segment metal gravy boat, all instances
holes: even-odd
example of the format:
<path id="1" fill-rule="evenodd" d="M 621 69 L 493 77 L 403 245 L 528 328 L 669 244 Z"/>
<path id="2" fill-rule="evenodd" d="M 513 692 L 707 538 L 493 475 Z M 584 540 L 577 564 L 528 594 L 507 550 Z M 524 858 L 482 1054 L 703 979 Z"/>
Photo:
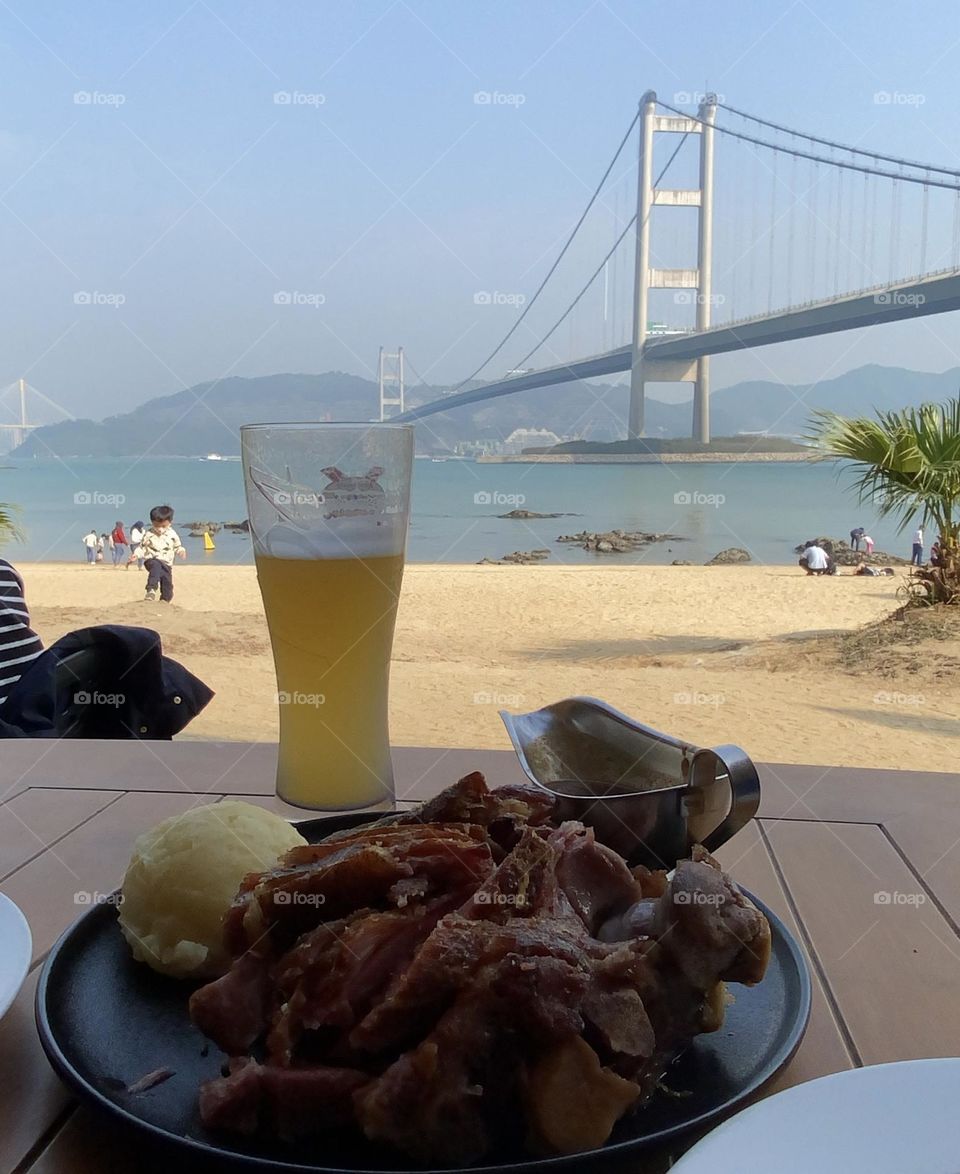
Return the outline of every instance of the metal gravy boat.
<path id="1" fill-rule="evenodd" d="M 575 696 L 526 714 L 500 713 L 523 769 L 532 782 L 557 797 L 559 818 L 577 820 L 594 828 L 598 840 L 616 850 L 632 865 L 671 869 L 698 842 L 711 852 L 727 841 L 755 815 L 760 801 L 760 781 L 755 765 L 743 750 L 731 744 L 702 749 L 635 721 L 595 698 Z"/>

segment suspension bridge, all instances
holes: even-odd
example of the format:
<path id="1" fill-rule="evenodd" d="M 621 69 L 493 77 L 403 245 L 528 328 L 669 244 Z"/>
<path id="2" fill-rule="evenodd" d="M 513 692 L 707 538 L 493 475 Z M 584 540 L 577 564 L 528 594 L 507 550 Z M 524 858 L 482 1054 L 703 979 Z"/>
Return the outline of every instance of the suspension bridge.
<path id="1" fill-rule="evenodd" d="M 629 437 L 642 437 L 647 383 L 692 382 L 692 436 L 703 443 L 710 440 L 710 356 L 960 309 L 960 170 L 911 160 L 777 124 L 706 95 L 692 115 L 647 92 L 589 200 L 535 292 L 523 300 L 514 323 L 476 369 L 439 398 L 408 408 L 401 398 L 395 421 L 413 421 L 439 412 L 537 388 L 630 372 Z M 494 358 L 517 355 L 505 377 L 479 382 Z M 562 312 L 535 325 L 552 298 L 561 304 L 577 289 Z"/>
<path id="2" fill-rule="evenodd" d="M 10 452 L 24 442 L 32 431 L 46 424 L 72 418 L 71 414 L 21 377 L 0 389 L 0 452 Z M 43 420 L 28 421 L 28 399 L 30 403 L 29 414 L 37 413 Z"/>

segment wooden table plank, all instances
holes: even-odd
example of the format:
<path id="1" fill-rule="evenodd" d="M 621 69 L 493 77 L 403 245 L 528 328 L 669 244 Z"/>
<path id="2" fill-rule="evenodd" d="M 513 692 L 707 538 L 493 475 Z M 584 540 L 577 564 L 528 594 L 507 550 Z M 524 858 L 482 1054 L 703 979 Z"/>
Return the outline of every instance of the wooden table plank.
<path id="1" fill-rule="evenodd" d="M 108 894 L 120 884 L 137 835 L 165 817 L 183 812 L 205 800 L 193 796 L 166 794 L 131 794 L 123 796 L 59 842 L 56 846 L 16 871 L 0 885 L 0 889 L 20 906 L 28 920 L 33 936 L 34 960 L 42 958 L 60 934 L 89 904 L 81 895 Z"/>
<path id="2" fill-rule="evenodd" d="M 803 819 L 837 822 L 885 823 L 901 815 L 919 811 L 937 812 L 960 829 L 960 774 L 918 771 L 764 763 L 758 766 L 762 786 L 761 817 Z"/>
<path id="3" fill-rule="evenodd" d="M 6 743 L 0 765 L 0 799 L 12 786 L 124 791 L 161 791 L 204 794 L 272 795 L 275 791 L 277 743 L 117 741 L 86 740 L 83 754 L 76 754 L 76 742 L 39 742 L 32 740 L 17 740 Z M 397 747 L 392 748 L 398 800 L 415 801 L 429 797 L 474 769 L 484 770 L 493 786 L 526 779 L 512 751 L 484 749 Z"/>
<path id="4" fill-rule="evenodd" d="M 13 1171 L 43 1135 L 66 1110 L 72 1100 L 43 1055 L 34 1021 L 34 998 L 40 971 L 38 966 L 28 978 L 14 1003 L 0 1022 L 0 1087 L 5 1091 L 0 1100 L 0 1170 Z"/>
<path id="5" fill-rule="evenodd" d="M 0 806 L 0 878 L 7 876 L 33 857 L 38 855 L 83 822 L 119 798 L 118 793 L 107 791 L 55 791 L 44 789 L 29 789 Z"/>
<path id="6" fill-rule="evenodd" d="M 191 741 L 183 738 L 168 742 L 84 741 L 84 754 L 76 754 L 76 742 L 23 739 L 6 741 L 0 767 L 0 799 L 18 787 L 69 787 L 75 789 L 137 791 L 184 791 L 270 795 L 274 790 L 277 754 L 276 743 Z M 762 817 L 882 823 L 919 809 L 934 810 L 960 830 L 960 774 L 767 763 L 758 764 L 763 786 Z M 494 785 L 525 778 L 511 750 L 426 748 L 396 746 L 393 751 L 399 799 L 419 799 L 429 796 L 471 769 L 484 770 Z"/>
<path id="7" fill-rule="evenodd" d="M 863 1063 L 960 1054 L 960 1016 L 956 1011 L 960 957 L 960 941 L 947 921 L 919 889 L 913 875 L 879 828 L 865 825 L 762 822 L 784 878 Z"/>
<path id="8" fill-rule="evenodd" d="M 946 811 L 938 811 L 935 818 L 927 807 L 920 807 L 893 818 L 884 824 L 885 832 L 913 869 L 956 928 L 960 925 L 960 831 L 954 811 L 960 805 L 956 798 Z"/>
<path id="9" fill-rule="evenodd" d="M 0 762 L 0 796 L 20 781 L 24 786 L 123 791 L 163 791 L 219 794 L 226 790 L 272 794 L 276 772 L 277 745 L 273 742 L 154 741 L 63 740 L 55 741 L 23 739 L 5 741 Z M 229 789 L 222 784 L 228 775 L 232 779 Z"/>
<path id="10" fill-rule="evenodd" d="M 812 994 L 811 1017 L 805 1037 L 796 1055 L 786 1070 L 772 1082 L 767 1091 L 771 1092 L 833 1072 L 853 1067 L 855 1062 L 817 970 L 811 963 L 807 946 L 789 899 L 782 886 L 756 822 L 752 822 L 717 853 L 717 858 L 737 882 L 763 900 L 784 923 L 797 940 L 807 960 L 811 975 Z M 735 997 L 737 987 L 730 988 Z"/>

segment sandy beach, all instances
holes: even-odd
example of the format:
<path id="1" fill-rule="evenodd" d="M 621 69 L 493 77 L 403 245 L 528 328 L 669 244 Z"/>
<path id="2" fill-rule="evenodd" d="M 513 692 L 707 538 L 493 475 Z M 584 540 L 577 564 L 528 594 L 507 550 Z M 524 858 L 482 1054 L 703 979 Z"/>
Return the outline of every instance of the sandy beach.
<path id="1" fill-rule="evenodd" d="M 398 744 L 500 747 L 508 745 L 497 709 L 528 710 L 575 693 L 598 696 L 650 725 L 706 745 L 734 741 L 760 760 L 943 770 L 951 767 L 960 730 L 960 694 L 955 681 L 936 673 L 937 657 L 920 654 L 913 660 L 931 671 L 851 672 L 824 663 L 824 654 L 841 635 L 893 612 L 901 574 L 891 578 L 809 578 L 791 567 L 629 567 L 583 568 L 409 565 L 406 569 L 392 669 L 392 738 Z M 143 574 L 110 568 L 38 563 L 22 567 L 35 626 L 46 644 L 73 628 L 106 622 L 151 626 L 161 633 L 165 650 L 206 681 L 218 695 L 183 735 L 195 738 L 257 740 L 277 737 L 276 688 L 268 636 L 253 567 L 209 567 L 187 564 L 178 567 L 175 604 L 143 603 Z"/>

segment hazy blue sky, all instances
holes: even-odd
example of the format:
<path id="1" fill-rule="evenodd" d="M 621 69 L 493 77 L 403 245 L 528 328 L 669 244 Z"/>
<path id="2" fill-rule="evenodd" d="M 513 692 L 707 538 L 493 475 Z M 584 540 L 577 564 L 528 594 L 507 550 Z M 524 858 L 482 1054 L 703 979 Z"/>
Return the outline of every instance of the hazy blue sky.
<path id="1" fill-rule="evenodd" d="M 432 382 L 453 382 L 473 368 L 518 313 L 513 305 L 475 306 L 477 291 L 529 295 L 580 211 L 647 87 L 668 101 L 710 86 L 736 106 L 863 146 L 960 167 L 956 123 L 960 22 L 955 4 L 934 0 L 917 9 L 881 0 L 657 4 L 604 0 L 361 0 L 357 2 L 174 0 L 152 4 L 11 0 L 0 7 L 0 234 L 5 298 L 0 331 L 0 386 L 22 374 L 74 414 L 95 417 L 218 375 L 340 369 L 370 375 L 379 345 L 403 344 L 416 369 Z M 939 369 L 957 364 L 955 315 L 714 361 L 716 385 L 747 376 L 810 380 L 871 361 Z M 633 144 L 608 195 L 535 324 L 548 325 L 612 241 L 616 216 L 629 214 Z M 601 326 L 598 296 L 542 357 L 595 349 L 627 325 L 626 292 Z M 493 362 L 491 375 L 516 363 L 533 338 L 523 327 L 517 346 Z M 749 193 L 725 189 L 729 225 Z M 297 293 L 301 304 L 275 304 L 278 292 Z M 627 266 L 621 262 L 616 288 L 626 290 Z"/>

